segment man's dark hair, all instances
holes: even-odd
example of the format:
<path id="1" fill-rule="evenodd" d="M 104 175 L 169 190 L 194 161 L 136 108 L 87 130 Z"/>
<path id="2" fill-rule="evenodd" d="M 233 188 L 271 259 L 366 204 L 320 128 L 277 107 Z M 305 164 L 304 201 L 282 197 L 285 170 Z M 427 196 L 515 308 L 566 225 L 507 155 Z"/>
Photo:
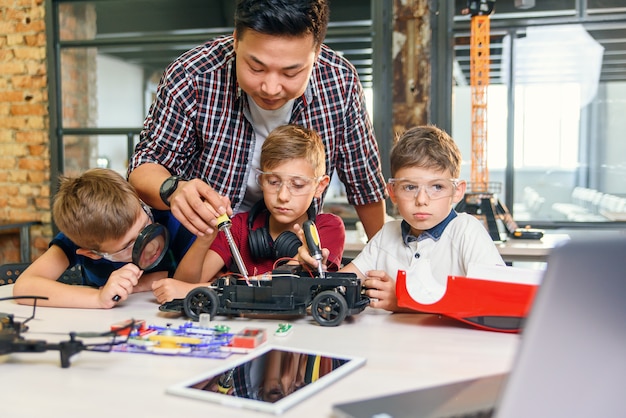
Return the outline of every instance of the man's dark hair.
<path id="1" fill-rule="evenodd" d="M 313 35 L 315 45 L 319 47 L 325 38 L 329 19 L 329 8 L 327 0 L 238 0 L 235 10 L 234 22 L 238 40 L 242 37 L 247 28 L 266 35 L 289 36 L 301 36 L 309 33 Z"/>

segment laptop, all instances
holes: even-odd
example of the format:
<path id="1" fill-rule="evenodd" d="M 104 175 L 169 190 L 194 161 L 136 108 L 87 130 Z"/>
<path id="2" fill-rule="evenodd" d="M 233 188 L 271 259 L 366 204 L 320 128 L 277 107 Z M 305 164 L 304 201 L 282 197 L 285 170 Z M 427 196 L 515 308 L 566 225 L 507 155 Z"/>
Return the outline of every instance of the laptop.
<path id="1" fill-rule="evenodd" d="M 485 377 L 374 398 L 333 405 L 334 416 L 342 418 L 409 418 L 492 417 L 500 418 L 557 417 L 626 417 L 626 396 L 623 388 L 626 381 L 626 236 L 599 240 L 571 241 L 553 250 L 549 256 L 546 271 L 521 336 L 522 340 L 510 373 Z"/>

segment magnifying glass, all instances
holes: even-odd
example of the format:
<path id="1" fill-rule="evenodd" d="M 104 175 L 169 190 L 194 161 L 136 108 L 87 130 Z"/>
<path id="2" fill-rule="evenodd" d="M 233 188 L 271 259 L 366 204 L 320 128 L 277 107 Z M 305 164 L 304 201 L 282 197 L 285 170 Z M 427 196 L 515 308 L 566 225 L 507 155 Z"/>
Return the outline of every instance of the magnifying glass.
<path id="1" fill-rule="evenodd" d="M 163 259 L 166 254 L 169 247 L 169 233 L 166 227 L 157 223 L 152 223 L 144 228 L 138 236 L 133 246 L 132 253 L 132 262 L 142 270 L 150 270 L 157 266 Z M 115 295 L 112 300 L 116 302 L 122 298 L 118 295 Z"/>

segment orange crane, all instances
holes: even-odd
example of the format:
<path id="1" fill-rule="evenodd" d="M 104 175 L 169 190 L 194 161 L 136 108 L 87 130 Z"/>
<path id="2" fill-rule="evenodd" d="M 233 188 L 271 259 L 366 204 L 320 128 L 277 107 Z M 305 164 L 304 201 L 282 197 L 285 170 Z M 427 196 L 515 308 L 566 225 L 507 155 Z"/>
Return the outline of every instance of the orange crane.
<path id="1" fill-rule="evenodd" d="M 489 83 L 490 65 L 490 14 L 494 11 L 495 0 L 468 0 L 466 9 L 462 13 L 471 15 L 470 54 L 471 119 L 472 139 L 471 172 L 471 191 L 488 191 L 489 179 L 487 160 L 487 92 Z"/>
<path id="2" fill-rule="evenodd" d="M 463 200 L 457 204 L 456 211 L 472 213 L 483 222 L 493 240 L 497 242 L 501 240 L 499 229 L 496 220 L 498 203 L 496 203 L 493 193 L 497 191 L 490 187 L 487 160 L 487 92 L 489 83 L 490 51 L 490 20 L 489 16 L 493 11 L 496 1 L 484 0 L 468 0 L 466 9 L 462 13 L 471 15 L 470 54 L 471 121 L 471 175 L 466 194 Z"/>
<path id="3" fill-rule="evenodd" d="M 490 50 L 490 20 L 489 15 L 474 15 L 471 19 L 470 60 L 471 114 L 472 143 L 471 175 L 472 191 L 488 191 L 489 175 L 487 161 L 487 141 L 488 137 L 487 124 L 487 93 L 489 82 Z"/>
<path id="4" fill-rule="evenodd" d="M 495 0 L 468 0 L 467 7 L 462 13 L 471 15 L 470 52 L 471 123 L 471 176 L 465 198 L 455 206 L 457 211 L 470 213 L 482 220 L 494 242 L 502 240 L 496 219 L 501 219 L 509 235 L 514 238 L 521 238 L 540 239 L 543 235 L 543 231 L 529 228 L 519 228 L 506 206 L 495 197 L 494 193 L 500 192 L 500 184 L 489 183 L 489 176 L 487 160 L 487 144 L 488 140 L 487 119 L 487 92 L 489 83 L 490 63 L 490 15 L 494 11 Z"/>

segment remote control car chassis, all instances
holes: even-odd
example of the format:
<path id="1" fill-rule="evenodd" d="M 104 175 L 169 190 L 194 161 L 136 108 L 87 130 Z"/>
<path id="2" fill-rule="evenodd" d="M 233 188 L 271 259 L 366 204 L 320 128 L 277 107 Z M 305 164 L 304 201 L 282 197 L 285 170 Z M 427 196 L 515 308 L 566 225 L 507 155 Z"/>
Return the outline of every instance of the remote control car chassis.
<path id="1" fill-rule="evenodd" d="M 283 265 L 282 269 L 273 270 L 271 274 L 246 279 L 231 275 L 226 275 L 219 278 L 210 286 L 196 288 L 189 292 L 184 299 L 175 299 L 160 306 L 160 310 L 166 312 L 182 312 L 193 321 L 198 321 L 201 313 L 209 313 L 212 319 L 215 315 L 230 316 L 250 314 L 306 315 L 309 308 L 312 316 L 319 325 L 326 326 L 338 326 L 348 316 L 360 313 L 369 305 L 369 297 L 362 292 L 361 281 L 352 273 L 327 272 L 319 277 L 312 277 L 311 272 L 302 270 L 299 266 L 287 271 Z"/>

